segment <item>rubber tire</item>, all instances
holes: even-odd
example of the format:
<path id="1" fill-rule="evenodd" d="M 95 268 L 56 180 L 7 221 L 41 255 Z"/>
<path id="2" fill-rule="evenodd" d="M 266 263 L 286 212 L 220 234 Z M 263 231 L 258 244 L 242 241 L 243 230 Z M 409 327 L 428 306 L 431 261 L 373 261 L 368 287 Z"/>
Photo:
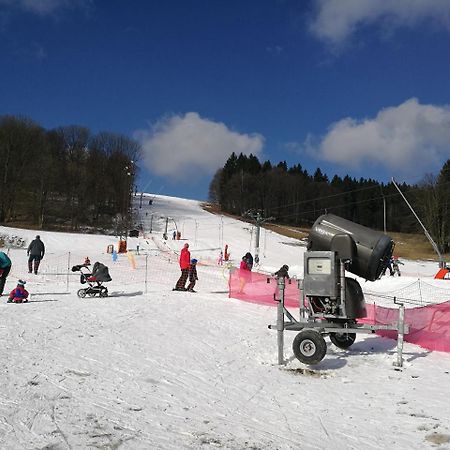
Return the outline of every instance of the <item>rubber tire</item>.
<path id="1" fill-rule="evenodd" d="M 356 338 L 356 333 L 330 333 L 330 339 L 333 344 L 337 347 L 341 349 L 347 349 L 355 342 Z"/>
<path id="2" fill-rule="evenodd" d="M 103 289 L 102 289 L 99 294 L 101 298 L 102 297 L 108 297 L 108 292 L 107 288 Z"/>
<path id="3" fill-rule="evenodd" d="M 86 290 L 84 289 L 79 289 L 77 293 L 77 296 L 80 298 L 85 298 L 86 294 Z"/>
<path id="4" fill-rule="evenodd" d="M 325 356 L 327 348 L 326 343 L 322 335 L 317 331 L 308 329 L 300 331 L 294 339 L 292 346 L 294 354 L 299 361 L 305 364 L 310 365 L 318 364 Z"/>

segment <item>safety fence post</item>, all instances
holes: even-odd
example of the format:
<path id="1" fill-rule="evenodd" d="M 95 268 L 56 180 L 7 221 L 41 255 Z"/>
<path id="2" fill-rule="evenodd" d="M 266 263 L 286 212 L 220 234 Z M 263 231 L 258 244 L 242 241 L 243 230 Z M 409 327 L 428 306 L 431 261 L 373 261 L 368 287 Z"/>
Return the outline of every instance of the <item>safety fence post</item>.
<path id="1" fill-rule="evenodd" d="M 69 292 L 69 282 L 70 272 L 70 268 L 71 252 L 68 252 L 67 268 L 66 285 L 66 292 Z"/>
<path id="2" fill-rule="evenodd" d="M 404 336 L 404 332 L 405 326 L 404 327 L 405 312 L 404 303 L 399 303 L 398 331 L 397 346 L 397 361 L 393 363 L 395 367 L 403 367 L 403 359 L 402 355 L 403 351 Z M 396 299 L 394 297 L 394 303 L 396 303 Z"/>
<path id="3" fill-rule="evenodd" d="M 148 253 L 146 254 L 145 263 L 145 293 L 149 292 L 148 291 L 148 286 L 147 288 L 148 282 Z"/>
<path id="4" fill-rule="evenodd" d="M 284 313 L 285 281 L 284 277 L 278 277 L 277 281 L 278 285 L 279 293 L 280 297 L 278 301 L 277 314 L 277 332 L 278 354 L 278 365 L 284 365 Z"/>

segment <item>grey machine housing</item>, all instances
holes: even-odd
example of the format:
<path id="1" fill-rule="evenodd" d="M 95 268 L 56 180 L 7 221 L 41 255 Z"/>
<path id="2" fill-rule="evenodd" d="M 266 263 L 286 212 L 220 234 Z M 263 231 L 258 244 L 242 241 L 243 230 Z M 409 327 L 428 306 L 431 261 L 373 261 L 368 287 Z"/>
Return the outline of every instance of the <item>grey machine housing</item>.
<path id="1" fill-rule="evenodd" d="M 304 279 L 303 283 L 304 293 L 312 316 L 318 316 L 333 320 L 351 320 L 366 316 L 364 297 L 360 284 L 354 279 L 345 277 L 345 270 L 350 272 L 369 281 L 374 281 L 379 278 L 385 269 L 392 255 L 394 244 L 390 237 L 382 233 L 331 214 L 326 214 L 319 217 L 314 224 L 309 235 L 308 251 L 304 255 Z"/>

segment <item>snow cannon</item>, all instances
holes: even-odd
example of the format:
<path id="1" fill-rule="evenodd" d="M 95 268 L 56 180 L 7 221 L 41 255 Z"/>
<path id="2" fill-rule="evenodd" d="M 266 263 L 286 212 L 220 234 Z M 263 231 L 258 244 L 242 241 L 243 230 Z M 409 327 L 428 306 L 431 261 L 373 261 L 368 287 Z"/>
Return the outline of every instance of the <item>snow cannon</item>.
<path id="1" fill-rule="evenodd" d="M 361 225 L 332 214 L 326 214 L 319 217 L 315 222 L 309 234 L 309 239 L 308 250 L 313 251 L 335 251 L 338 259 L 347 261 L 346 269 L 350 272 L 369 281 L 374 281 L 378 279 L 385 270 L 390 259 L 394 248 L 394 243 L 390 237 L 378 231 L 373 230 Z"/>
<path id="2" fill-rule="evenodd" d="M 304 255 L 304 277 L 299 283 L 302 295 L 300 302 L 300 318 L 297 322 L 291 313 L 287 314 L 284 305 L 284 296 L 280 297 L 278 311 L 277 324 L 268 326 L 278 331 L 279 361 L 283 361 L 283 330 L 299 331 L 292 344 L 294 354 L 300 362 L 310 365 L 318 364 L 325 357 L 327 346 L 324 337 L 328 336 L 333 344 L 340 349 L 347 349 L 355 342 L 357 333 L 373 333 L 379 330 L 396 330 L 403 341 L 403 334 L 410 332 L 403 320 L 404 314 L 399 314 L 399 322 L 390 324 L 368 324 L 357 321 L 367 316 L 363 290 L 357 280 L 346 276 L 346 271 L 369 281 L 375 281 L 383 274 L 392 255 L 394 243 L 390 237 L 382 233 L 334 215 L 325 213 L 316 220 L 310 232 L 308 248 Z"/>

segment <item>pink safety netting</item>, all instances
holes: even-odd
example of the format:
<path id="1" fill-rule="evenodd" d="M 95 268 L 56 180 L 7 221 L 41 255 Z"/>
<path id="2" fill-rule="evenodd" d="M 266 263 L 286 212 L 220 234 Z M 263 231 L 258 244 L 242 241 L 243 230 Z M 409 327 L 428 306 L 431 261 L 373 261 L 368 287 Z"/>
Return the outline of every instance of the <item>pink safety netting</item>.
<path id="1" fill-rule="evenodd" d="M 230 272 L 229 283 L 229 297 L 239 299 L 248 302 L 275 306 L 278 303 L 274 301 L 274 293 L 279 299 L 277 281 L 275 278 L 263 274 L 236 269 Z M 296 281 L 294 280 L 290 283 L 286 279 L 285 292 L 285 305 L 289 307 L 298 307 L 299 303 L 299 289 Z"/>
<path id="2" fill-rule="evenodd" d="M 405 323 L 409 325 L 409 333 L 404 337 L 405 341 L 418 345 L 422 348 L 450 353 L 450 301 L 447 302 L 408 309 L 405 309 Z M 367 304 L 367 318 L 363 319 L 362 322 L 376 324 L 389 324 L 397 322 L 398 318 L 398 309 Z M 379 335 L 396 339 L 397 335 L 397 331 L 378 331 Z"/>
<path id="3" fill-rule="evenodd" d="M 421 307 L 405 309 L 405 323 L 409 325 L 409 333 L 404 336 L 405 341 L 418 345 L 422 348 L 450 353 L 450 301 Z M 279 298 L 277 283 L 276 279 L 263 274 L 236 269 L 230 273 L 229 284 L 229 297 L 235 298 L 248 302 L 272 306 L 278 305 L 274 300 L 274 294 Z M 392 324 L 398 322 L 398 309 L 367 304 L 367 317 L 357 321 L 372 324 Z M 294 279 L 289 285 L 287 281 L 285 288 L 285 306 L 298 308 L 300 295 L 297 283 Z M 377 331 L 377 335 L 397 339 L 397 331 L 393 330 Z"/>

